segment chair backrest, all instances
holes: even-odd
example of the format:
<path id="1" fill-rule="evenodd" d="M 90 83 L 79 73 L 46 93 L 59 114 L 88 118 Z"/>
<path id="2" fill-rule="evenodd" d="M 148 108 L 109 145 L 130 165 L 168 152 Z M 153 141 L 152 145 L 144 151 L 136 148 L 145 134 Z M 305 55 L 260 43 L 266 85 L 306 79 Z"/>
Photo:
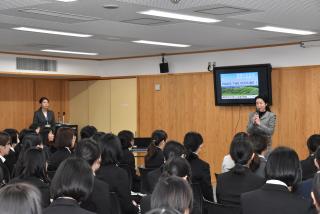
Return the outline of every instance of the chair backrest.
<path id="1" fill-rule="evenodd" d="M 193 204 L 193 208 L 191 214 L 202 214 L 203 212 L 203 197 L 201 188 L 199 184 L 197 183 L 192 183 L 191 185 L 193 192 L 193 197 L 194 199 Z"/>
<path id="2" fill-rule="evenodd" d="M 110 199 L 111 205 L 112 203 L 111 210 L 107 213 L 114 214 L 122 214 L 122 213 L 119 200 L 118 195 L 114 192 L 110 192 Z"/>
<path id="3" fill-rule="evenodd" d="M 206 201 L 204 203 L 205 210 L 204 214 L 239 214 L 241 213 L 241 209 L 240 207 L 228 206 L 212 202 Z"/>
<path id="4" fill-rule="evenodd" d="M 154 168 L 148 168 L 138 167 L 140 173 L 141 183 L 141 188 L 140 192 L 146 194 L 151 194 L 151 190 L 150 186 L 148 182 L 148 173 L 156 169 Z"/>

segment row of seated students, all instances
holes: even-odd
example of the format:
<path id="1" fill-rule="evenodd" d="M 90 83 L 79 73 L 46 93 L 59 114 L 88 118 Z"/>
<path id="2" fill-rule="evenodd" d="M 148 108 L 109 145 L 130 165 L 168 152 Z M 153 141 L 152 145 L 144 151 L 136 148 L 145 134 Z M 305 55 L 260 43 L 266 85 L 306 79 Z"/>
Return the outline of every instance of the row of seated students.
<path id="1" fill-rule="evenodd" d="M 33 184 L 40 192 L 41 204 L 44 209 L 42 213 L 90 213 L 89 211 L 97 213 L 119 213 L 114 208 L 117 203 L 122 214 L 139 212 L 137 202 L 131 196 L 131 190 L 140 186 L 140 177 L 136 175 L 133 154 L 129 149 L 132 145 L 134 135 L 129 131 L 123 131 L 116 135 L 98 132 L 93 126 L 86 126 L 80 133 L 82 140 L 75 144 L 76 140 L 74 132 L 69 128 L 60 128 L 55 137 L 48 129 L 44 137 L 29 130 L 17 136 L 17 132 L 9 131 L 0 133 L 0 173 L 3 177 L 3 185 L 11 185 L 23 183 Z M 230 146 L 230 158 L 227 163 L 226 172 L 217 176 L 217 198 L 219 203 L 230 206 L 237 207 L 244 213 L 314 213 L 315 209 L 309 201 L 292 192 L 299 187 L 307 187 L 309 193 L 313 192 L 313 196 L 316 206 L 319 199 L 317 179 L 309 179 L 307 184 L 299 182 L 301 178 L 301 166 L 295 150 L 283 147 L 277 148 L 268 155 L 268 160 L 262 157 L 265 152 L 268 142 L 263 137 L 253 135 L 249 136 L 245 133 L 237 133 Z M 167 141 L 167 134 L 162 130 L 155 130 L 152 135 L 153 142 L 148 149 L 145 166 L 152 166 L 153 171 L 148 174 L 147 179 L 150 186 L 150 191 L 141 201 L 142 214 L 153 208 L 171 207 L 179 213 L 204 213 L 201 204 L 202 198 L 213 202 L 211 181 L 209 164 L 200 159 L 198 155 L 203 145 L 203 140 L 200 134 L 195 132 L 190 132 L 185 135 L 183 145 L 175 141 Z M 164 190 L 169 183 L 176 179 L 182 181 L 181 188 L 185 187 L 182 196 L 187 203 L 182 205 L 178 195 L 179 191 L 172 187 L 168 190 Z M 7 159 L 10 155 L 11 150 L 16 157 L 16 163 L 7 164 Z M 308 147 L 316 145 L 316 140 L 308 139 Z M 20 139 L 22 143 L 14 143 L 14 137 Z M 317 159 L 317 153 L 320 149 L 311 155 Z M 121 168 L 121 163 L 130 167 Z M 52 181 L 49 177 L 48 172 L 52 173 Z M 192 197 L 188 197 L 188 191 L 192 193 Z M 199 188 L 201 197 L 196 193 Z M 314 182 L 313 189 L 311 183 Z"/>

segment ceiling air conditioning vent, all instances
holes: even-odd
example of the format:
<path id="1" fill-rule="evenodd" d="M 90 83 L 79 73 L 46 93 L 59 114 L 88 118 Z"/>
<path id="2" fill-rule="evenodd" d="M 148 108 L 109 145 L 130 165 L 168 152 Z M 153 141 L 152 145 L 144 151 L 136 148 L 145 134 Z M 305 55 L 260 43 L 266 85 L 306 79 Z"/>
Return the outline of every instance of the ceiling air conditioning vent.
<path id="1" fill-rule="evenodd" d="M 43 71 L 57 71 L 57 60 L 38 59 L 31 58 L 27 58 L 17 57 L 16 60 L 16 69 L 19 70 L 26 70 Z"/>

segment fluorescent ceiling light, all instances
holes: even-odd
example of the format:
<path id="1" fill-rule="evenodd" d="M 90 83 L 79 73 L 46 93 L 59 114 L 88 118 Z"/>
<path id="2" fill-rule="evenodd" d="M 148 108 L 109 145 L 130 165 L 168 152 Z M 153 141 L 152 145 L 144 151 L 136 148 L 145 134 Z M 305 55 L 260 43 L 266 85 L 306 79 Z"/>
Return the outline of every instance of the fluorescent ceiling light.
<path id="1" fill-rule="evenodd" d="M 57 50 L 49 49 L 45 49 L 40 51 L 46 52 L 61 53 L 72 54 L 85 55 L 89 55 L 93 56 L 98 55 L 98 53 L 94 53 L 82 52 L 71 51 Z"/>
<path id="2" fill-rule="evenodd" d="M 35 28 L 23 27 L 17 27 L 12 29 L 16 30 L 32 32 L 43 33 L 48 34 L 61 35 L 65 36 L 80 37 L 92 37 L 92 35 L 86 34 L 82 34 L 66 32 L 58 31 L 48 30 Z"/>
<path id="3" fill-rule="evenodd" d="M 190 47 L 191 45 L 180 44 L 170 43 L 159 42 L 155 41 L 141 40 L 135 40 L 137 41 L 133 41 L 131 42 L 145 44 L 158 45 L 163 46 L 178 47 Z"/>
<path id="4" fill-rule="evenodd" d="M 66 2 L 70 2 L 79 1 L 77 0 L 57 0 L 55 1 Z"/>
<path id="5" fill-rule="evenodd" d="M 254 29 L 260 30 L 276 32 L 292 34 L 303 35 L 307 35 L 318 34 L 315 32 L 302 30 L 296 29 L 286 28 L 270 26 L 266 26 L 262 27 L 259 27 Z"/>
<path id="6" fill-rule="evenodd" d="M 145 11 L 137 12 L 140 14 L 153 16 L 169 18 L 183 20 L 191 21 L 196 22 L 212 23 L 219 22 L 222 20 L 220 20 L 210 18 L 200 17 L 196 16 L 188 15 L 181 14 L 168 12 L 155 10 L 147 10 L 149 11 Z"/>

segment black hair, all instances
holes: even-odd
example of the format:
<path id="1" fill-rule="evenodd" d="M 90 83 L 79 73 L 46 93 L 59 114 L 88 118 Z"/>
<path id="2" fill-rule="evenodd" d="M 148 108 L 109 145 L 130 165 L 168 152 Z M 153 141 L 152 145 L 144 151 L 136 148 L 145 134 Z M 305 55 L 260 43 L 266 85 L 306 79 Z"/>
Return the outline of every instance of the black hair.
<path id="1" fill-rule="evenodd" d="M 23 183 L 14 183 L 16 184 L 11 184 L 4 187 L 0 189 L 0 202 L 1 200 L 0 206 L 1 214 L 42 214 L 41 200 L 41 196 L 39 190 L 35 187 L 31 185 Z"/>
<path id="2" fill-rule="evenodd" d="M 257 99 L 259 99 L 263 100 L 266 105 L 266 111 L 272 112 L 271 111 L 269 104 L 269 100 L 268 102 L 269 99 L 264 95 L 260 95 L 255 97 L 255 101 L 256 103 Z"/>
<path id="3" fill-rule="evenodd" d="M 314 154 L 314 158 L 317 162 L 320 167 L 320 147 L 318 147 Z"/>
<path id="4" fill-rule="evenodd" d="M 122 148 L 123 149 L 127 149 L 132 147 L 131 141 L 132 142 L 134 140 L 134 136 L 133 132 L 132 132 L 128 130 L 123 130 L 118 133 L 118 136 L 121 142 Z"/>
<path id="5" fill-rule="evenodd" d="M 191 182 L 191 168 L 189 163 L 185 158 L 179 157 L 175 157 L 166 162 L 163 168 L 162 177 L 167 177 L 172 176 L 183 177 L 187 176 L 188 183 L 189 182 Z"/>
<path id="6" fill-rule="evenodd" d="M 103 132 L 98 132 L 94 134 L 91 138 L 97 142 L 99 142 L 99 140 L 107 133 Z"/>
<path id="7" fill-rule="evenodd" d="M 310 154 L 314 153 L 316 151 L 320 144 L 320 135 L 318 134 L 313 134 L 315 135 L 311 135 L 308 139 L 307 142 L 307 146 Z"/>
<path id="8" fill-rule="evenodd" d="M 99 146 L 98 143 L 91 139 L 87 138 L 86 138 L 84 139 L 83 139 L 78 142 L 74 153 L 76 157 L 82 158 L 88 162 L 91 167 L 95 161 L 99 159 L 101 155 L 101 151 Z"/>
<path id="9" fill-rule="evenodd" d="M 21 143 L 23 139 L 26 135 L 31 134 L 36 134 L 34 130 L 30 129 L 25 129 L 21 130 L 19 134 L 19 139 Z"/>
<path id="10" fill-rule="evenodd" d="M 9 129 L 5 129 L 4 132 L 8 133 L 10 135 L 11 141 L 11 145 L 13 144 L 17 144 L 18 142 L 18 134 L 19 134 L 17 130 L 16 129 L 8 128 Z"/>
<path id="11" fill-rule="evenodd" d="M 247 165 L 252 157 L 253 153 L 253 148 L 251 143 L 249 140 L 249 139 L 244 138 L 242 139 L 241 139 L 235 143 L 232 143 L 230 147 L 230 155 L 233 160 L 235 164 L 231 171 L 234 173 L 239 174 L 243 174 L 245 171 L 245 165 Z"/>
<path id="12" fill-rule="evenodd" d="M 76 157 L 70 157 L 62 162 L 59 166 L 52 180 L 50 191 L 54 200 L 60 197 L 70 197 L 74 199 L 79 202 L 85 201 L 91 193 L 93 188 L 93 184 L 94 176 L 91 168 L 87 162 L 84 159 Z"/>
<path id="13" fill-rule="evenodd" d="M 249 138 L 251 141 L 253 146 L 254 152 L 260 155 L 262 154 L 262 152 L 266 150 L 269 142 L 269 138 L 266 137 L 258 134 L 253 134 L 249 136 Z"/>
<path id="14" fill-rule="evenodd" d="M 314 196 L 314 201 L 318 206 L 319 208 L 320 202 L 320 173 L 316 173 L 313 179 L 313 183 L 312 192 Z"/>
<path id="15" fill-rule="evenodd" d="M 46 101 L 50 102 L 48 98 L 46 97 L 41 97 L 39 100 L 40 105 L 44 100 L 48 100 Z"/>
<path id="16" fill-rule="evenodd" d="M 71 148 L 72 146 L 73 137 L 75 136 L 75 133 L 71 128 L 67 127 L 62 127 L 60 128 L 59 128 L 56 134 L 55 139 L 55 144 L 56 148 L 62 148 L 66 147 Z"/>
<path id="17" fill-rule="evenodd" d="M 188 155 L 189 156 L 191 153 L 196 152 L 199 148 L 202 143 L 203 145 L 203 138 L 200 133 L 194 132 L 189 132 L 184 136 L 184 140 L 183 143 L 187 151 Z M 188 157 L 186 158 L 188 159 Z"/>
<path id="18" fill-rule="evenodd" d="M 162 141 L 166 142 L 166 141 L 168 137 L 167 133 L 163 130 L 155 130 L 152 134 L 151 139 L 152 137 L 152 141 L 151 143 L 148 147 L 146 156 L 145 157 L 145 162 L 146 162 L 153 158 L 157 153 L 157 148 L 160 144 Z"/>
<path id="19" fill-rule="evenodd" d="M 191 212 L 193 201 L 193 195 L 191 187 L 188 182 L 183 179 L 175 176 L 171 176 L 166 178 L 160 179 L 156 185 L 151 197 L 151 208 L 169 208 L 177 210 L 183 214 L 188 208 Z"/>
<path id="20" fill-rule="evenodd" d="M 177 157 L 186 156 L 187 152 L 184 146 L 180 143 L 172 140 L 167 142 L 163 150 L 163 154 L 166 161 L 167 161 L 172 158 Z"/>
<path id="21" fill-rule="evenodd" d="M 266 175 L 266 179 L 274 179 L 279 180 L 283 182 L 288 186 L 294 186 L 299 182 L 301 181 L 301 168 L 298 156 L 296 152 L 292 149 L 287 147 L 279 147 L 275 149 L 274 149 L 269 156 L 266 165 L 265 171 Z"/>
<path id="22" fill-rule="evenodd" d="M 54 135 L 54 129 L 52 128 L 46 127 L 44 127 L 40 129 L 40 133 L 39 133 L 41 137 L 42 141 L 44 145 L 52 145 L 53 143 L 54 142 L 49 142 L 49 141 L 48 137 L 50 132 L 52 132 Z"/>
<path id="23" fill-rule="evenodd" d="M 31 148 L 26 151 L 24 155 L 23 168 L 21 175 L 21 178 L 34 177 L 38 178 L 48 183 L 48 178 L 46 168 L 46 159 L 45 154 L 43 150 L 38 148 Z"/>
<path id="24" fill-rule="evenodd" d="M 118 164 L 122 157 L 122 154 L 121 143 L 119 139 L 116 135 L 109 133 L 107 134 L 105 134 L 100 140 L 100 145 L 102 153 L 101 156 L 102 161 L 102 165 L 113 164 Z"/>
<path id="25" fill-rule="evenodd" d="M 11 140 L 10 135 L 8 133 L 4 132 L 0 132 L 0 146 L 5 146 L 9 144 L 10 144 Z"/>
<path id="26" fill-rule="evenodd" d="M 80 132 L 80 135 L 81 139 L 88 138 L 89 138 L 96 134 L 97 132 L 97 128 L 93 126 L 88 125 L 84 127 L 83 127 Z"/>
<path id="27" fill-rule="evenodd" d="M 147 212 L 146 214 L 184 214 L 174 209 L 168 208 L 156 208 L 158 209 L 153 209 Z"/>

